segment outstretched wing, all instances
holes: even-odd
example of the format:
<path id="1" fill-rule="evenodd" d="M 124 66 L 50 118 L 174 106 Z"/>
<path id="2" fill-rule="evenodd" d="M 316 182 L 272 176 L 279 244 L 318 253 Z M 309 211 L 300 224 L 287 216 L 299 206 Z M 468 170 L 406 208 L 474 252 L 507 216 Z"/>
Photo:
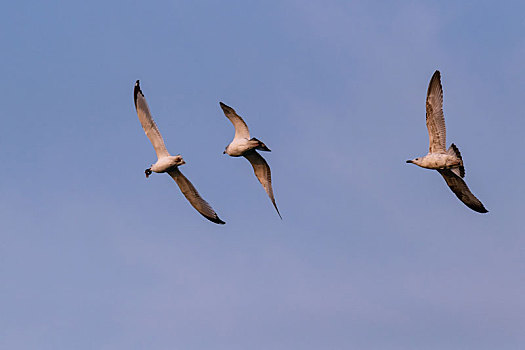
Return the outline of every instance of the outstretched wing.
<path id="1" fill-rule="evenodd" d="M 152 117 L 147 103 L 145 98 L 140 88 L 139 80 L 137 80 L 135 84 L 134 91 L 134 101 L 138 116 L 144 130 L 146 134 L 153 146 L 156 152 L 158 159 L 169 155 L 162 137 L 155 122 Z"/>
<path id="2" fill-rule="evenodd" d="M 426 109 L 426 122 L 429 135 L 429 153 L 442 153 L 446 152 L 446 130 L 443 109 L 443 93 L 440 78 L 440 72 L 436 70 L 432 77 L 427 90 Z"/>
<path id="3" fill-rule="evenodd" d="M 209 220 L 215 223 L 220 224 L 225 224 L 225 222 L 220 219 L 216 213 L 212 208 L 200 195 L 196 189 L 188 179 L 176 167 L 168 171 L 169 175 L 173 178 L 179 187 L 181 191 L 193 207 L 202 215 Z"/>
<path id="4" fill-rule="evenodd" d="M 256 176 L 264 188 L 266 192 L 271 200 L 280 218 L 282 219 L 281 215 L 278 209 L 274 198 L 271 180 L 271 174 L 270 167 L 261 155 L 254 150 L 251 150 L 243 155 L 251 164 L 254 170 Z"/>
<path id="5" fill-rule="evenodd" d="M 484 213 L 489 212 L 478 199 L 472 194 L 464 180 L 459 176 L 455 174 L 452 170 L 448 169 L 438 169 L 437 171 L 441 174 L 452 191 L 464 204 L 473 210 L 480 213 Z"/>
<path id="6" fill-rule="evenodd" d="M 220 105 L 226 117 L 230 120 L 233 125 L 235 129 L 235 134 L 234 139 L 243 138 L 250 139 L 250 133 L 248 127 L 244 121 L 240 116 L 236 114 L 235 110 L 221 102 L 220 101 Z"/>

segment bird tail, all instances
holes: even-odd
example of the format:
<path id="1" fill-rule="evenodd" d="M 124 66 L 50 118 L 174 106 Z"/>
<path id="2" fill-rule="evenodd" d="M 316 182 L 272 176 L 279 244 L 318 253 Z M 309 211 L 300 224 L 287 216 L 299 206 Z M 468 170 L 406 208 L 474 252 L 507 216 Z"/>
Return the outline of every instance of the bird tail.
<path id="1" fill-rule="evenodd" d="M 272 152 L 271 151 L 271 150 L 261 141 L 255 138 L 252 138 L 249 140 L 256 143 L 255 149 L 262 151 Z"/>
<path id="2" fill-rule="evenodd" d="M 460 159 L 461 162 L 459 167 L 451 169 L 454 173 L 462 178 L 465 176 L 465 171 L 461 154 L 458 148 L 453 142 L 447 151 L 448 154 L 456 157 Z"/>

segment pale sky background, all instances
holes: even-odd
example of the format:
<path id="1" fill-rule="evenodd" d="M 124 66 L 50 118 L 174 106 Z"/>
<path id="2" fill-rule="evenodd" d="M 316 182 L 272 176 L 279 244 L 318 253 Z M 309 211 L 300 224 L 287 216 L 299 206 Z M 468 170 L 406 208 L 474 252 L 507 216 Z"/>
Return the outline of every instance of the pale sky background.
<path id="1" fill-rule="evenodd" d="M 2 130 L 0 140 L 0 349 L 91 349 L 302 349 L 448 349 L 523 349 L 525 345 L 525 204 L 524 119 L 525 69 L 525 3 L 521 1 L 396 1 L 282 1 L 133 1 L 127 2 L 3 1 L 0 16 Z M 437 172 L 406 164 L 405 160 L 426 154 L 425 98 L 428 82 L 436 68 L 442 72 L 448 143 L 457 143 L 465 161 L 467 185 L 491 212 L 483 215 L 471 211 L 454 196 Z M 161 173 L 146 180 L 143 170 L 155 161 L 155 154 L 140 125 L 133 104 L 133 85 L 138 78 L 170 152 L 183 154 L 187 164 L 180 168 L 227 224 L 221 227 L 205 220 L 189 205 L 171 178 Z M 233 136 L 233 128 L 220 109 L 219 100 L 231 105 L 247 121 L 253 136 L 263 140 L 273 152 L 263 154 L 272 168 L 276 201 L 284 218 L 281 222 L 247 161 L 221 154 Z"/>

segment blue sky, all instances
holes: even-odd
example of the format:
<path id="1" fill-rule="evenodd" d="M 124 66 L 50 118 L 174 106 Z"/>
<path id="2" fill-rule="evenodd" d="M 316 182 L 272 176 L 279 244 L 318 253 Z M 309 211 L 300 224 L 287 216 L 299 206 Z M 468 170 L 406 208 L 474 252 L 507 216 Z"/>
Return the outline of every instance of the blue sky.
<path id="1" fill-rule="evenodd" d="M 524 2 L 455 2 L 297 1 L 105 2 L 6 2 L 0 15 L 2 130 L 0 160 L 3 174 L 0 189 L 0 349 L 520 349 L 525 344 L 524 213 L 523 110 L 521 103 L 525 92 Z M 490 211 L 486 216 L 475 213 L 458 201 L 437 173 L 404 163 L 427 152 L 428 138 L 425 123 L 425 97 L 428 81 L 436 68 L 442 72 L 447 142 L 457 144 L 465 161 L 467 185 Z M 191 208 L 169 176 L 155 174 L 146 181 L 143 170 L 155 161 L 155 154 L 138 121 L 133 104 L 133 84 L 138 78 L 170 152 L 182 154 L 187 163 L 181 169 L 228 224 L 214 226 Z M 227 157 L 221 153 L 234 135 L 217 102 L 229 104 L 248 122 L 252 135 L 264 141 L 273 152 L 264 154 L 272 169 L 276 201 L 284 218 L 281 222 L 246 160 Z"/>

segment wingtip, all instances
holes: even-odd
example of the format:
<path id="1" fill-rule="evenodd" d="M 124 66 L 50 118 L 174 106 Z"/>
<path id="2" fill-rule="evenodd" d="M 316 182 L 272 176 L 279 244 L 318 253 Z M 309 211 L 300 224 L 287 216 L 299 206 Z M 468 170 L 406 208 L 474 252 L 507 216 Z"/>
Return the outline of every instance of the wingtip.
<path id="1" fill-rule="evenodd" d="M 440 71 L 438 70 L 436 70 L 433 75 L 431 79 L 432 82 L 434 79 L 438 79 L 436 80 L 440 81 L 441 75 Z"/>
<path id="2" fill-rule="evenodd" d="M 283 219 L 276 204 L 274 200 L 272 200 L 272 204 L 273 204 L 277 212 L 277 213 L 281 220 L 283 220 Z"/>
<path id="3" fill-rule="evenodd" d="M 464 199 L 458 197 L 467 207 L 474 211 L 478 213 L 484 214 L 489 212 L 484 206 L 478 199 L 474 197 L 474 198 L 476 201 L 475 203 L 467 202 L 463 200 Z"/>
<path id="4" fill-rule="evenodd" d="M 212 222 L 213 222 L 217 224 L 223 225 L 226 223 L 222 220 L 216 215 L 215 217 L 211 217 L 205 216 L 206 218 Z"/>
<path id="5" fill-rule="evenodd" d="M 143 94 L 140 87 L 140 82 L 141 81 L 137 80 L 134 87 L 134 98 L 135 108 L 137 105 L 137 98 L 139 92 L 143 97 Z"/>
<path id="6" fill-rule="evenodd" d="M 442 98 L 442 92 L 441 75 L 439 70 L 436 70 L 432 76 L 429 83 L 427 91 L 427 113 L 429 104 L 428 98 L 433 90 L 436 93 L 441 95 L 441 100 Z"/>
<path id="7" fill-rule="evenodd" d="M 484 205 L 478 199 L 474 197 L 476 200 L 476 202 L 474 203 L 469 203 L 463 202 L 465 205 L 474 211 L 482 214 L 490 212 L 484 207 Z"/>
<path id="8" fill-rule="evenodd" d="M 473 203 L 465 202 L 460 198 L 461 201 L 470 209 L 478 213 L 484 214 L 489 212 L 483 205 L 481 202 L 477 203 Z"/>
<path id="9" fill-rule="evenodd" d="M 219 102 L 220 106 L 225 113 L 229 113 L 234 112 L 233 108 L 231 108 L 231 107 L 227 105 L 222 102 Z"/>

